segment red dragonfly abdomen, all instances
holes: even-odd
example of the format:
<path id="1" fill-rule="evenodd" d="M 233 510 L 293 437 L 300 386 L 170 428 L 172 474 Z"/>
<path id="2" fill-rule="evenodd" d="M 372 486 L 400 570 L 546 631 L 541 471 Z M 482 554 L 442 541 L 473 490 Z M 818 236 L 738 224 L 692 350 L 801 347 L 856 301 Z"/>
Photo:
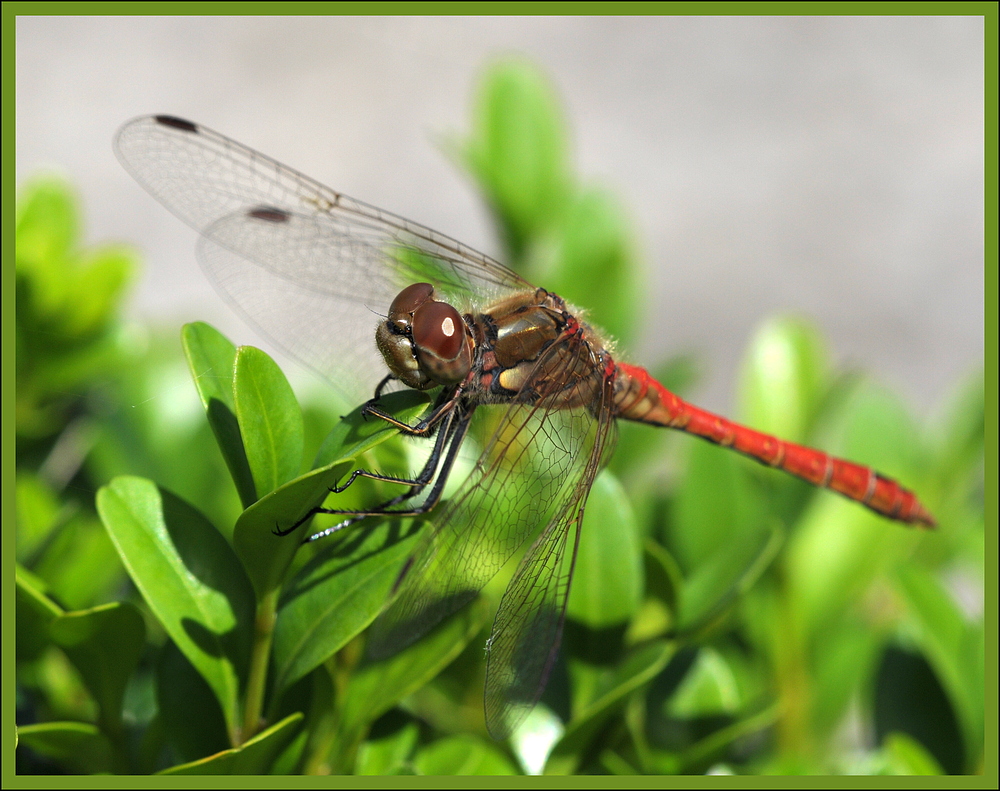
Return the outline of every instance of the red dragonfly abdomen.
<path id="1" fill-rule="evenodd" d="M 818 486 L 831 489 L 887 517 L 910 524 L 934 527 L 937 523 L 913 493 L 868 467 L 833 457 L 821 451 L 791 443 L 738 424 L 687 403 L 661 385 L 641 367 L 617 363 L 614 411 L 619 418 L 682 430 L 739 452 L 767 465 L 778 468 Z"/>

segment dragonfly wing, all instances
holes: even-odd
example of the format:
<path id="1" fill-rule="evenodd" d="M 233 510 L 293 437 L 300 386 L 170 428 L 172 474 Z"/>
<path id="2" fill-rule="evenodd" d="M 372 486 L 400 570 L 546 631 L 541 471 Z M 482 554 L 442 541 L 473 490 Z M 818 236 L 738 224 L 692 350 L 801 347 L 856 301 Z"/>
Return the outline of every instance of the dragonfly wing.
<path id="1" fill-rule="evenodd" d="M 609 456 L 615 441 L 615 426 L 612 414 L 613 393 L 608 379 L 597 412 L 598 418 L 574 476 L 558 508 L 522 560 L 501 601 L 487 647 L 487 671 L 484 697 L 487 728 L 494 739 L 501 740 L 510 735 L 540 698 L 558 653 L 587 497 L 595 477 Z"/>
<path id="2" fill-rule="evenodd" d="M 611 380 L 604 380 L 602 365 L 581 372 L 571 339 L 540 360 L 535 370 L 544 372 L 547 381 L 563 383 L 562 391 L 529 405 L 515 403 L 504 410 L 470 476 L 455 495 L 433 513 L 428 532 L 401 575 L 394 599 L 374 624 L 369 635 L 369 654 L 376 658 L 390 654 L 420 638 L 437 623 L 470 601 L 531 536 L 542 530 L 507 591 L 490 640 L 491 669 L 487 695 L 494 700 L 493 730 L 505 733 L 504 694 L 519 695 L 530 709 L 540 693 L 556 649 L 570 580 L 558 572 L 568 533 L 581 514 L 591 483 L 613 441 Z M 576 377 L 579 387 L 594 395 L 591 401 L 568 408 L 561 402 Z M 541 661 L 515 669 L 510 665 L 532 650 L 540 653 Z M 541 563 L 535 583 L 531 582 L 535 562 Z M 553 365 L 553 359 L 561 354 L 566 363 Z M 525 388 L 539 385 L 530 376 Z"/>
<path id="3" fill-rule="evenodd" d="M 199 257 L 214 286 L 257 328 L 288 351 L 331 379 L 346 368 L 329 362 L 356 340 L 358 323 L 369 338 L 365 345 L 369 368 L 385 373 L 371 338 L 377 320 L 371 311 L 384 312 L 399 290 L 413 282 L 431 282 L 459 310 L 532 286 L 501 264 L 437 232 L 334 191 L 300 173 L 203 126 L 167 116 L 147 116 L 128 122 L 118 133 L 114 147 L 125 168 L 162 204 L 205 237 Z M 362 306 L 344 311 L 346 303 Z"/>

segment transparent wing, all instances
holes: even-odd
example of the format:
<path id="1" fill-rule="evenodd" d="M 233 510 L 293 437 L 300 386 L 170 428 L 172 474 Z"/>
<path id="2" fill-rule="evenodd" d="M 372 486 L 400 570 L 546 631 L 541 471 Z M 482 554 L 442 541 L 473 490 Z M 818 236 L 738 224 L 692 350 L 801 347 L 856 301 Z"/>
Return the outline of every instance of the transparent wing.
<path id="1" fill-rule="evenodd" d="M 557 648 L 571 572 L 560 564 L 568 536 L 582 511 L 591 484 L 613 439 L 611 382 L 603 377 L 603 365 L 580 366 L 579 338 L 553 346 L 524 387 L 544 394 L 532 405 L 514 404 L 502 412 L 497 425 L 469 477 L 455 495 L 434 513 L 429 530 L 397 584 L 397 595 L 375 623 L 369 636 L 369 653 L 375 657 L 385 656 L 418 639 L 437 623 L 470 601 L 533 534 L 540 533 L 506 592 L 490 640 L 490 668 L 487 680 L 488 722 L 492 733 L 500 737 L 516 724 L 517 716 L 508 716 L 512 707 L 524 714 L 538 700 Z"/>
<path id="2" fill-rule="evenodd" d="M 147 116 L 126 123 L 114 141 L 118 157 L 133 177 L 168 209 L 202 234 L 198 258 L 217 291 L 252 325 L 294 357 L 328 378 L 347 396 L 367 398 L 385 370 L 373 341 L 377 320 L 402 288 L 414 282 L 431 282 L 445 299 L 462 311 L 532 286 L 498 262 L 430 229 L 338 193 L 280 163 L 207 128 L 170 116 Z"/>

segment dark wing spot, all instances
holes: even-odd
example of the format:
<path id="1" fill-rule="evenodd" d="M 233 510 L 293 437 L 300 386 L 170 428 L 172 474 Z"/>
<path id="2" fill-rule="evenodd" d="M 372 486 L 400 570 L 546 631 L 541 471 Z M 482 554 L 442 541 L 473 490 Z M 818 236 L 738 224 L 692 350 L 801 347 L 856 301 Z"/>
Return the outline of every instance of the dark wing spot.
<path id="1" fill-rule="evenodd" d="M 289 221 L 290 215 L 287 211 L 272 207 L 262 206 L 249 211 L 248 216 L 255 219 L 276 223 L 283 223 Z"/>
<path id="2" fill-rule="evenodd" d="M 166 115 L 156 115 L 155 120 L 161 124 L 173 128 L 188 132 L 194 133 L 198 131 L 197 125 L 189 121 L 174 116 Z"/>

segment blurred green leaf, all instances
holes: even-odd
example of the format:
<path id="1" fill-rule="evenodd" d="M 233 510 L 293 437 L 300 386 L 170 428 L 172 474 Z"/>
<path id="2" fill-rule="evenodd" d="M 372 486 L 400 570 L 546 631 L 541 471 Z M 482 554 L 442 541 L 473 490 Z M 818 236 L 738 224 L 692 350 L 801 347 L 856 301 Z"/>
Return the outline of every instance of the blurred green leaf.
<path id="1" fill-rule="evenodd" d="M 97 492 L 97 508 L 137 588 L 177 645 L 208 682 L 222 707 L 230 733 L 235 733 L 239 719 L 239 687 L 249 650 L 253 608 L 252 592 L 246 576 L 228 543 L 200 513 L 172 494 L 141 478 L 119 477 Z"/>
<path id="2" fill-rule="evenodd" d="M 249 507 L 257 498 L 253 479 L 236 415 L 236 407 L 233 393 L 236 358 L 236 347 L 223 335 L 205 322 L 186 323 L 182 331 L 182 342 L 190 370 L 211 427 L 236 487 L 244 508 Z"/>
<path id="3" fill-rule="evenodd" d="M 183 765 L 172 767 L 159 773 L 165 775 L 254 775 L 266 774 L 277 757 L 295 737 L 303 718 L 302 713 L 294 713 L 239 746 Z"/>
<path id="4" fill-rule="evenodd" d="M 17 730 L 19 745 L 23 745 L 43 756 L 58 762 L 72 772 L 91 774 L 112 772 L 114 749 L 105 735 L 94 725 L 78 722 L 47 722 L 20 726 Z"/>
<path id="5" fill-rule="evenodd" d="M 811 724 L 816 734 L 826 738 L 841 724 L 850 705 L 872 682 L 885 637 L 881 628 L 870 619 L 844 618 L 828 620 L 819 631 L 812 636 L 810 700 L 812 720 Z"/>
<path id="6" fill-rule="evenodd" d="M 917 641 L 946 691 L 961 724 L 965 744 L 967 768 L 974 769 L 981 759 L 984 734 L 984 678 L 985 670 L 984 633 L 982 625 L 968 622 L 941 584 L 929 571 L 916 567 L 903 567 L 897 571 L 898 590 L 904 598 L 915 629 Z"/>
<path id="7" fill-rule="evenodd" d="M 733 715 L 741 708 L 742 704 L 735 677 L 725 660 L 718 652 L 709 647 L 704 647 L 699 652 L 694 665 L 684 677 L 680 685 L 667 702 L 667 714 L 675 718 L 686 719 L 723 715 Z"/>
<path id="8" fill-rule="evenodd" d="M 282 371 L 268 355 L 255 347 L 244 346 L 237 349 L 233 382 L 235 409 L 248 463 L 252 473 L 257 497 L 261 497 L 296 477 L 301 469 L 304 443 L 302 415 L 296 398 Z"/>
<path id="9" fill-rule="evenodd" d="M 56 264 L 66 258 L 79 233 L 79 222 L 77 208 L 77 196 L 62 179 L 52 176 L 43 176 L 29 182 L 23 186 L 17 202 L 16 237 L 16 255 L 18 268 L 28 268 L 34 271 L 41 269 L 54 270 Z"/>
<path id="10" fill-rule="evenodd" d="M 881 757 L 884 762 L 884 770 L 876 773 L 895 775 L 910 776 L 928 776 L 945 774 L 942 768 L 930 753 L 917 741 L 906 734 L 897 732 L 891 734 L 885 739 L 881 752 Z"/>
<path id="11" fill-rule="evenodd" d="M 618 480 L 606 469 L 596 477 L 588 499 L 567 609 L 568 616 L 592 628 L 608 627 L 628 621 L 640 607 L 644 586 L 642 541 L 628 497 Z"/>
<path id="12" fill-rule="evenodd" d="M 280 691 L 308 673 L 345 645 L 371 623 L 385 605 L 406 558 L 412 553 L 419 528 L 409 520 L 385 520 L 378 523 L 354 526 L 328 540 L 329 546 L 301 569 L 284 589 L 274 635 L 275 686 Z"/>
<path id="13" fill-rule="evenodd" d="M 135 606 L 127 602 L 118 602 L 83 611 L 67 612 L 54 619 L 49 627 L 52 640 L 63 649 L 80 673 L 84 682 L 98 704 L 100 711 L 100 721 L 105 732 L 115 735 L 120 733 L 122 728 L 122 705 L 126 685 L 137 665 L 145 643 L 145 627 L 141 614 Z"/>
<path id="14" fill-rule="evenodd" d="M 746 556 L 748 547 L 756 547 L 763 529 L 763 504 L 760 497 L 750 484 L 745 473 L 744 462 L 730 450 L 699 440 L 692 440 L 685 477 L 673 503 L 669 546 L 688 576 L 697 571 L 705 564 L 717 562 L 720 550 L 728 553 L 739 552 Z"/>
<path id="15" fill-rule="evenodd" d="M 553 748 L 545 765 L 544 774 L 568 774 L 574 771 L 583 757 L 590 741 L 616 708 L 623 703 L 625 697 L 649 682 L 663 669 L 676 650 L 676 644 L 671 641 L 660 640 L 634 650 L 619 665 L 606 675 L 598 693 L 584 709 L 575 712 L 564 733 Z"/>
<path id="16" fill-rule="evenodd" d="M 439 739 L 418 750 L 413 762 L 417 771 L 420 775 L 451 775 L 456 776 L 479 775 L 513 775 L 518 773 L 507 757 L 491 745 L 472 735 L 465 734 Z"/>
<path id="17" fill-rule="evenodd" d="M 739 541 L 720 546 L 714 557 L 703 562 L 686 580 L 682 592 L 676 630 L 679 634 L 691 634 L 707 626 L 740 596 L 746 593 L 767 569 L 782 547 L 784 535 L 776 526 L 769 530 L 750 532 Z"/>
<path id="18" fill-rule="evenodd" d="M 498 216 L 505 243 L 515 266 L 523 263 L 530 244 L 549 227 L 563 209 L 570 188 L 564 122 L 550 83 L 534 65 L 514 58 L 496 62 L 486 70 L 477 94 L 470 137 L 463 147 L 464 162 L 481 185 L 494 212 Z"/>
<path id="19" fill-rule="evenodd" d="M 755 429 L 791 442 L 801 443 L 806 440 L 821 401 L 829 384 L 829 361 L 826 346 L 820 334 L 812 324 L 798 318 L 782 316 L 769 319 L 758 329 L 746 353 L 741 373 L 738 415 L 740 420 Z"/>
<path id="20" fill-rule="evenodd" d="M 363 776 L 410 774 L 406 770 L 409 759 L 418 742 L 419 728 L 415 722 L 409 722 L 393 732 L 379 738 L 371 737 L 359 746 L 354 773 Z"/>
<path id="21" fill-rule="evenodd" d="M 123 581 L 124 571 L 113 544 L 99 521 L 91 514 L 84 511 L 76 514 L 56 533 L 34 565 L 33 571 L 47 583 L 53 595 L 69 608 L 84 609 L 99 603 L 106 603 Z"/>
<path id="22" fill-rule="evenodd" d="M 27 570 L 17 565 L 15 572 L 16 592 L 15 605 L 16 647 L 18 660 L 37 659 L 50 641 L 48 627 L 52 620 L 62 615 L 63 609 L 46 594 L 44 581 L 35 577 Z"/>
<path id="23" fill-rule="evenodd" d="M 39 476 L 27 470 L 18 470 L 15 482 L 17 529 L 16 533 L 17 557 L 20 562 L 31 562 L 32 557 L 56 526 L 63 508 L 52 488 Z"/>

